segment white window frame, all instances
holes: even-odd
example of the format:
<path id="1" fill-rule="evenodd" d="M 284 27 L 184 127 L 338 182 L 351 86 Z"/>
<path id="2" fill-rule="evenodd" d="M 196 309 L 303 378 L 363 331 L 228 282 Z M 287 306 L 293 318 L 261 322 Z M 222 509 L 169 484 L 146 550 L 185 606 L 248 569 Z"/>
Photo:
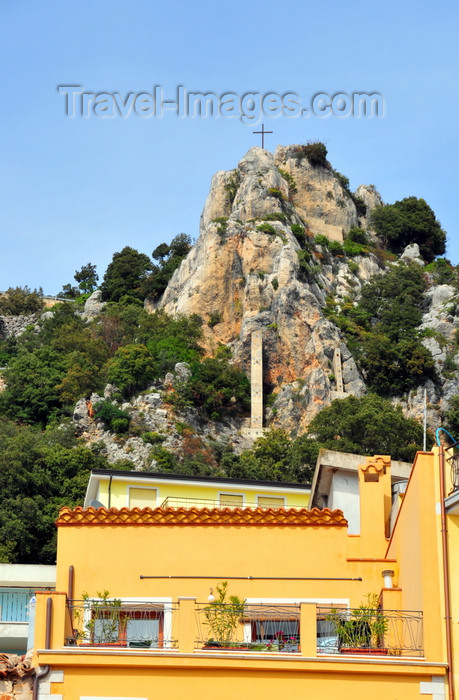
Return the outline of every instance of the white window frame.
<path id="1" fill-rule="evenodd" d="M 121 609 L 125 603 L 127 605 L 131 604 L 138 603 L 140 605 L 150 603 L 163 605 L 164 625 L 164 629 L 172 629 L 172 616 L 173 612 L 172 597 L 121 597 L 113 596 L 105 600 L 104 602 L 102 598 L 92 597 L 85 600 L 83 617 L 84 625 L 87 626 L 91 619 L 92 613 L 92 604 L 95 603 L 107 602 L 108 603 L 115 600 L 121 600 Z M 168 649 L 172 648 L 172 641 L 169 639 L 164 641 L 163 649 Z"/>

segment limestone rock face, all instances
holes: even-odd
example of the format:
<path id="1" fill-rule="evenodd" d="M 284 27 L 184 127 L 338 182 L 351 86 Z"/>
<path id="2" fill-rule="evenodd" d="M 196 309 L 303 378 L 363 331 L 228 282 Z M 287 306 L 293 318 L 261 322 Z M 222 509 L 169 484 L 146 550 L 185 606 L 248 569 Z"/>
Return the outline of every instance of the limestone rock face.
<path id="1" fill-rule="evenodd" d="M 235 361 L 249 374 L 252 331 L 263 330 L 264 384 L 278 395 L 271 414 L 272 423 L 293 431 L 302 431 L 320 409 L 331 402 L 335 388 L 332 364 L 335 348 L 340 347 L 344 360 L 344 390 L 360 396 L 365 390 L 364 383 L 338 329 L 324 317 L 322 310 L 327 294 L 336 289 L 338 268 L 322 265 L 319 251 L 315 272 L 309 282 L 299 278 L 299 244 L 291 229 L 293 223 L 300 224 L 311 234 L 324 233 L 330 238 L 339 238 L 358 222 L 355 206 L 331 170 L 324 167 L 313 167 L 304 159 L 295 158 L 293 147 L 276 149 L 275 156 L 259 148 L 252 148 L 234 171 L 214 176 L 201 219 L 201 229 L 198 241 L 174 275 L 158 305 L 171 315 L 197 313 L 203 317 L 206 350 L 211 354 L 220 343 L 232 346 Z M 363 279 L 378 269 L 377 262 L 361 258 Z M 342 279 L 343 295 L 346 289 L 346 273 L 343 269 Z M 343 199 L 343 206 L 336 205 L 337 199 Z M 353 284 L 361 285 L 358 278 L 354 277 Z M 154 309 L 154 305 L 147 302 L 147 308 Z"/>
<path id="2" fill-rule="evenodd" d="M 359 221 L 359 226 L 364 229 L 371 232 L 371 225 L 370 221 L 371 211 L 376 207 L 384 204 L 382 199 L 379 193 L 373 185 L 359 185 L 355 191 L 355 195 L 363 200 L 366 207 L 366 212 L 365 216 L 361 217 Z"/>
<path id="3" fill-rule="evenodd" d="M 82 315 L 88 321 L 92 320 L 98 316 L 106 303 L 101 301 L 101 291 L 96 289 L 91 295 L 85 302 L 84 311 Z"/>
<path id="4" fill-rule="evenodd" d="M 419 247 L 417 243 L 414 243 L 407 246 L 401 256 L 401 259 L 407 261 L 407 262 L 411 261 L 421 266 L 425 265 L 424 261 L 420 253 Z"/>
<path id="5" fill-rule="evenodd" d="M 343 234 L 348 232 L 351 227 L 358 226 L 359 222 L 355 205 L 331 168 L 323 166 L 312 166 L 306 158 L 298 159 L 295 146 L 279 147 L 275 150 L 274 160 L 277 167 L 289 173 L 294 179 L 297 189 L 294 198 L 295 209 L 306 224 L 313 235 L 322 234 L 333 240 L 343 241 Z"/>
<path id="6" fill-rule="evenodd" d="M 31 315 L 9 316 L 0 316 L 0 339 L 5 339 L 9 337 L 17 337 L 24 333 L 27 328 L 32 325 L 36 325 L 38 318 L 38 314 L 29 314 Z"/>

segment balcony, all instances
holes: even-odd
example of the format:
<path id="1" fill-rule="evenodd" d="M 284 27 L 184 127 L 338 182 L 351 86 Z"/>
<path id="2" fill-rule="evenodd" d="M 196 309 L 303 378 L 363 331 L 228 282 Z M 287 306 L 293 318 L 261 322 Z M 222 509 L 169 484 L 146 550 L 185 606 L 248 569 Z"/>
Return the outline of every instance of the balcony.
<path id="1" fill-rule="evenodd" d="M 34 592 L 32 589 L 0 588 L 0 650 L 7 652 L 19 652 L 23 653 L 26 651 L 28 630 L 28 604 Z"/>
<path id="2" fill-rule="evenodd" d="M 100 647 L 118 647 L 152 649 L 172 649 L 177 647 L 178 640 L 174 638 L 173 627 L 177 630 L 179 609 L 178 604 L 141 601 L 124 601 L 106 598 L 102 600 L 90 599 L 82 601 L 70 601 L 68 607 L 72 623 L 72 634 L 66 638 L 65 644 L 69 646 Z"/>
<path id="3" fill-rule="evenodd" d="M 307 508 L 307 504 L 297 504 L 293 505 L 285 503 L 283 498 L 265 497 L 256 502 L 251 502 L 243 501 L 242 495 L 241 498 L 234 497 L 232 498 L 228 497 L 216 500 L 199 498 L 167 497 L 160 505 L 161 508 L 196 508 L 200 509 L 205 508 L 213 509 L 214 508 L 245 508 L 278 509 L 289 508 L 298 509 Z"/>
<path id="4" fill-rule="evenodd" d="M 334 655 L 360 655 L 403 657 L 424 657 L 422 612 L 390 611 L 377 611 L 362 617 L 361 610 L 326 608 L 309 603 L 275 604 L 233 603 L 226 604 L 198 603 L 193 599 L 183 597 L 176 602 L 137 601 L 112 598 L 103 600 L 68 601 L 67 606 L 69 624 L 64 646 L 86 650 L 108 649 L 143 650 L 147 653 L 236 654 L 281 655 L 285 657 L 310 658 Z"/>
<path id="5" fill-rule="evenodd" d="M 332 653 L 351 654 L 382 655 L 420 657 L 424 656 L 423 641 L 423 621 L 422 612 L 412 611 L 379 610 L 317 607 L 317 648 L 319 654 L 328 654 Z"/>

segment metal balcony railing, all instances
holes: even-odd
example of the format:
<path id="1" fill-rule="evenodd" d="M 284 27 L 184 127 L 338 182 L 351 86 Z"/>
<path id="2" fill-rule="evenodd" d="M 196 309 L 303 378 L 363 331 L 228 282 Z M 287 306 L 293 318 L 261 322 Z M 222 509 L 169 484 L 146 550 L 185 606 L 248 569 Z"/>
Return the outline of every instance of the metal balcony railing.
<path id="1" fill-rule="evenodd" d="M 196 645 L 198 649 L 231 650 L 241 649 L 255 652 L 300 653 L 300 605 L 234 604 L 228 604 L 196 604 L 197 628 L 197 636 Z"/>
<path id="2" fill-rule="evenodd" d="M 330 654 L 369 654 L 383 656 L 424 657 L 423 638 L 423 617 L 421 612 L 318 607 L 311 610 L 309 605 L 248 603 L 238 600 L 223 604 L 218 602 L 196 603 L 187 597 L 175 602 L 124 601 L 116 598 L 88 599 L 82 601 L 68 601 L 68 608 L 72 632 L 65 640 L 65 646 L 138 648 L 175 652 L 184 648 L 179 633 L 181 626 L 187 648 L 185 653 L 198 652 L 293 654 L 307 656 Z M 189 635 L 194 626 L 194 644 Z M 179 613 L 184 602 L 188 606 Z"/>
<path id="3" fill-rule="evenodd" d="M 178 627 L 178 608 L 177 604 L 136 601 L 125 601 L 115 598 L 109 599 L 89 599 L 82 601 L 69 601 L 69 608 L 73 629 L 73 634 L 64 641 L 67 646 L 120 647 L 173 649 L 177 643 L 175 632 Z"/>
<path id="4" fill-rule="evenodd" d="M 340 653 L 407 656 L 424 656 L 423 641 L 423 619 L 422 612 L 414 611 L 375 610 L 326 608 L 320 607 L 317 611 L 317 649 L 319 654 Z"/>
<path id="5" fill-rule="evenodd" d="M 451 472 L 451 481 L 452 487 L 451 492 L 459 490 L 459 453 L 453 455 L 445 460 L 450 464 Z"/>
<path id="6" fill-rule="evenodd" d="M 266 499 L 259 503 L 242 501 L 235 499 L 216 500 L 199 498 L 167 497 L 160 505 L 161 508 L 194 508 L 192 507 L 201 508 L 260 508 L 264 509 L 271 508 L 292 508 L 296 509 L 307 508 L 306 504 L 301 505 L 297 504 L 294 505 L 282 503 L 276 503 L 277 499 L 273 499 L 272 504 L 268 503 Z"/>

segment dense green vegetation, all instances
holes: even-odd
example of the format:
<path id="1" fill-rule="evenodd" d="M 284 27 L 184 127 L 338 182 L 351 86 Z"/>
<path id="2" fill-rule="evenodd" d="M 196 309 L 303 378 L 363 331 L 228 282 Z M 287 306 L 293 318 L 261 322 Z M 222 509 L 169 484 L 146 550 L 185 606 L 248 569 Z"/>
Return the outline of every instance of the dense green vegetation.
<path id="1" fill-rule="evenodd" d="M 315 417 L 308 427 L 308 435 L 314 435 L 320 446 L 335 450 L 369 455 L 378 454 L 388 454 L 394 459 L 409 461 L 413 460 L 416 450 L 421 449 L 423 437 L 422 426 L 415 420 L 405 418 L 400 407 L 394 407 L 390 401 L 372 393 L 362 398 L 351 396 L 347 398 L 334 401 L 331 406 L 324 409 Z"/>
<path id="2" fill-rule="evenodd" d="M 250 409 L 250 382 L 244 373 L 237 367 L 229 363 L 231 354 L 227 348 L 221 347 L 214 358 L 206 358 L 199 362 L 195 361 L 191 363 L 191 377 L 185 382 L 175 384 L 175 393 L 172 400 L 176 407 L 182 409 L 196 406 L 201 415 L 212 420 L 218 420 L 225 414 L 239 412 Z"/>
<path id="3" fill-rule="evenodd" d="M 43 292 L 42 288 L 31 290 L 26 286 L 24 287 L 9 288 L 4 295 L 0 296 L 0 315 L 26 315 L 38 312 L 43 309 Z"/>
<path id="4" fill-rule="evenodd" d="M 107 301 L 118 302 L 124 297 L 141 300 L 143 298 L 142 291 L 143 283 L 148 273 L 152 268 L 152 264 L 150 259 L 147 255 L 143 254 L 128 246 L 127 246 L 120 252 L 114 254 L 112 262 L 108 266 L 101 285 L 102 300 Z"/>
<path id="5" fill-rule="evenodd" d="M 430 262 L 438 255 L 445 254 L 446 234 L 437 220 L 433 211 L 424 200 L 413 197 L 409 197 L 390 205 L 376 207 L 371 213 L 371 224 L 386 246 L 394 253 L 401 253 L 408 244 L 417 243 L 421 254 L 426 261 Z"/>
<path id="6" fill-rule="evenodd" d="M 142 286 L 143 296 L 150 296 L 153 298 L 157 298 L 161 296 L 165 290 L 174 272 L 180 265 L 182 261 L 186 256 L 191 248 L 191 238 L 187 235 L 182 233 L 175 236 L 169 245 L 162 243 L 153 251 L 152 256 L 157 262 L 153 265 L 151 274 L 146 277 Z"/>
<path id="7" fill-rule="evenodd" d="M 422 316 L 422 306 L 427 285 L 422 269 L 414 263 L 400 263 L 392 266 L 386 275 L 377 275 L 362 287 L 357 305 L 350 301 L 338 312 L 333 304 L 329 306 L 328 313 L 331 319 L 335 321 L 345 333 L 349 347 L 365 377 L 369 389 L 382 396 L 399 396 L 429 379 L 436 380 L 436 373 L 432 355 L 421 343 L 422 336 L 418 329 Z"/>
<path id="8" fill-rule="evenodd" d="M 71 506 L 81 504 L 84 497 L 90 470 L 94 468 L 107 468 L 106 460 L 85 447 L 78 446 L 70 426 L 49 429 L 43 432 L 35 428 L 19 425 L 0 417 L 0 562 L 53 564 L 55 560 L 55 545 L 56 531 L 54 523 L 60 508 L 63 504 Z"/>

